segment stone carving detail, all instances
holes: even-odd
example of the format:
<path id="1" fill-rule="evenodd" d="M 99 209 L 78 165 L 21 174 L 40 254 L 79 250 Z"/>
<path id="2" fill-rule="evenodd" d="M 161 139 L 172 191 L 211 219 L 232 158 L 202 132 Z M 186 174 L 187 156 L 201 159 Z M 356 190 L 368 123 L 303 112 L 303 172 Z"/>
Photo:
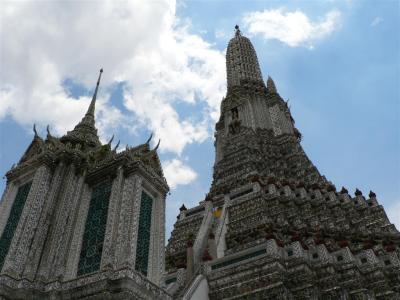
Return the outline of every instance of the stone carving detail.
<path id="1" fill-rule="evenodd" d="M 114 180 L 111 193 L 108 214 L 107 224 L 104 242 L 103 253 L 101 263 L 102 267 L 100 268 L 106 270 L 115 268 L 114 259 L 116 248 L 116 242 L 118 226 L 118 215 L 120 204 L 121 192 L 121 188 L 124 180 L 123 175 L 123 170 L 119 168 L 117 178 Z"/>
<path id="2" fill-rule="evenodd" d="M 22 275 L 23 269 L 26 263 L 27 258 L 30 246 L 30 242 L 33 238 L 34 232 L 31 228 L 36 228 L 47 191 L 50 177 L 50 172 L 48 168 L 43 166 L 36 170 L 34 178 L 29 193 L 27 200 L 14 235 L 13 241 L 9 250 L 3 269 L 5 273 L 18 277 Z"/>
<path id="3" fill-rule="evenodd" d="M 179 299 L 194 289 L 199 277 L 207 279 L 210 299 L 400 299 L 400 234 L 388 218 L 375 193 L 370 192 L 368 200 L 358 188 L 353 198 L 345 188 L 340 191 L 318 171 L 302 149 L 301 134 L 295 127 L 288 103 L 281 98 L 271 77 L 265 87 L 255 51 L 249 39 L 243 36 L 237 26 L 235 36 L 229 43 L 227 51 L 227 93 L 221 103 L 221 116 L 216 125 L 216 158 L 210 190 L 198 206 L 191 208 L 182 207 L 164 253 L 165 199 L 169 189 L 157 153 L 158 145 L 151 150 L 149 142 L 117 152 L 111 146 L 112 140 L 102 146 L 95 125 L 95 106 L 101 71 L 90 106 L 79 124 L 61 138 L 53 136 L 48 126 L 46 139 L 40 139 L 34 126 L 34 138 L 20 161 L 7 172 L 7 186 L 0 204 L 0 229 L 2 234 L 19 187 L 28 182 L 32 184 L 6 256 L 1 252 L 4 263 L 0 273 L 0 299 L 52 298 Z M 90 209 L 91 197 L 101 182 L 108 182 L 106 196 L 99 216 Z M 94 218 L 100 222 L 89 229 L 102 231 L 93 252 L 86 242 L 85 224 Z M 96 264 L 79 264 L 81 252 L 86 260 L 97 259 Z M 142 195 L 148 195 L 151 201 L 143 202 Z"/>
<path id="4" fill-rule="evenodd" d="M 164 232 L 165 196 L 169 189 L 163 174 L 156 148 L 150 149 L 149 140 L 143 144 L 133 147 L 128 147 L 123 151 L 116 153 L 117 146 L 111 149 L 112 138 L 105 146 L 100 143 L 95 125 L 95 103 L 100 80 L 99 76 L 94 95 L 88 110 L 80 123 L 71 131 L 60 138 L 53 136 L 48 126 L 46 140 L 39 137 L 35 127 L 33 140 L 20 161 L 7 174 L 7 186 L 0 205 L 0 230 L 3 230 L 19 187 L 25 183 L 32 181 L 32 185 L 17 225 L 0 274 L 0 298 L 13 299 L 17 297 L 28 298 L 34 295 L 41 299 L 64 297 L 72 298 L 99 297 L 114 297 L 138 299 L 171 299 L 168 294 L 135 270 L 135 259 L 138 230 L 140 197 L 142 190 L 141 184 L 144 180 L 155 196 L 154 222 L 150 230 L 149 271 L 149 279 L 160 284 L 164 267 Z M 100 182 L 110 182 L 107 201 L 99 201 L 100 209 L 89 209 L 91 194 L 96 192 Z M 85 224 L 94 220 L 101 221 L 91 226 L 85 233 Z M 152 259 L 152 255 L 158 255 L 157 259 Z M 80 253 L 84 254 L 80 262 Z M 113 282 L 112 288 L 108 282 Z"/>
<path id="5" fill-rule="evenodd" d="M 400 272 L 397 264 L 400 253 L 400 234 L 388 220 L 374 193 L 367 200 L 359 189 L 352 198 L 345 189 L 338 193 L 334 185 L 321 175 L 302 149 L 300 132 L 295 128 L 288 104 L 280 97 L 275 84 L 269 76 L 266 89 L 261 81 L 257 58 L 249 40 L 243 38 L 237 27 L 236 36 L 229 42 L 227 54 L 228 91 L 221 104 L 221 116 L 216 127 L 216 159 L 211 188 L 205 199 L 214 208 L 209 212 L 202 212 L 188 217 L 189 212 L 197 210 L 199 206 L 186 210 L 179 215 L 166 249 L 167 278 L 172 278 L 179 268 L 187 268 L 185 252 L 187 246 L 184 237 L 191 234 L 196 242 L 211 234 L 220 239 L 221 234 L 219 214 L 214 214 L 220 207 L 224 208 L 225 229 L 223 241 L 219 241 L 218 258 L 210 261 L 196 257 L 194 263 L 207 279 L 210 299 L 398 299 L 400 295 Z M 167 288 L 177 299 L 189 289 L 190 285 L 183 287 L 175 284 Z M 210 233 L 199 230 L 200 224 L 208 218 L 213 218 Z M 240 106 L 237 117 L 233 118 L 233 108 Z M 233 124 L 234 120 L 241 120 L 237 131 Z"/>
<path id="6" fill-rule="evenodd" d="M 134 175 L 130 177 L 125 179 L 122 192 L 122 201 L 119 216 L 118 233 L 116 251 L 116 266 L 121 267 L 128 264 L 130 249 L 131 238 L 129 233 L 131 225 L 132 225 L 130 216 L 134 212 L 133 205 L 134 201 L 132 196 L 135 195 L 135 190 L 137 186 L 137 179 Z M 130 266 L 133 267 L 133 264 Z"/>

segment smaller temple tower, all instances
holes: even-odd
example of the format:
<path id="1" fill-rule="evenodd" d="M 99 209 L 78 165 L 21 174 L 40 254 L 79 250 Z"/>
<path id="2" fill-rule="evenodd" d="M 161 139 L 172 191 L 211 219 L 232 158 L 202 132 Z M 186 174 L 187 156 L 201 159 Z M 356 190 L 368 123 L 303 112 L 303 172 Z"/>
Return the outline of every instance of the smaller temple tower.
<path id="1" fill-rule="evenodd" d="M 118 144 L 112 149 L 113 137 L 106 145 L 100 142 L 95 125 L 95 113 L 96 99 L 103 70 L 100 71 L 92 100 L 84 117 L 75 128 L 60 138 L 53 136 L 48 127 L 46 139 L 39 137 L 35 127 L 33 140 L 17 165 L 6 174 L 7 184 L 0 206 L 0 299 L 77 299 L 89 297 L 93 299 L 171 299 L 159 286 L 164 268 L 165 197 L 169 189 L 162 170 L 156 148 L 150 149 L 150 139 L 143 144 L 117 152 Z"/>

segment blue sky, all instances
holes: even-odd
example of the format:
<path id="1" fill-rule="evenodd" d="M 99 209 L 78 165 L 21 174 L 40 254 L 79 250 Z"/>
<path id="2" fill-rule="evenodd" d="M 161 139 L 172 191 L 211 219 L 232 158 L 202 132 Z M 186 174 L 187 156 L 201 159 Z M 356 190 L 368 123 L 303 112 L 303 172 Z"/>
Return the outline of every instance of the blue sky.
<path id="1" fill-rule="evenodd" d="M 21 156 L 33 137 L 32 124 L 36 123 L 42 136 L 48 123 L 55 135 L 62 135 L 80 120 L 88 105 L 100 66 L 105 70 L 99 96 L 97 123 L 101 139 L 106 142 L 113 133 L 123 146 L 143 143 L 151 132 L 155 133 L 154 143 L 161 137 L 160 153 L 166 176 L 172 188 L 167 200 L 167 237 L 171 230 L 180 205 L 192 206 L 202 200 L 210 185 L 214 160 L 213 127 L 219 113 L 219 104 L 225 92 L 225 50 L 236 23 L 240 25 L 243 33 L 251 39 L 257 52 L 264 78 L 272 76 L 282 97 L 289 100 L 292 114 L 303 137 L 302 145 L 310 158 L 321 172 L 339 188 L 344 185 L 352 193 L 358 188 L 366 194 L 373 189 L 392 221 L 400 228 L 400 39 L 398 33 L 400 26 L 399 1 L 177 1 L 160 1 L 150 2 L 134 1 L 115 4 L 111 1 L 2 2 L 0 9 L 0 68 L 0 173 L 4 174 Z M 0 183 L 0 191 L 4 190 L 4 177 Z"/>

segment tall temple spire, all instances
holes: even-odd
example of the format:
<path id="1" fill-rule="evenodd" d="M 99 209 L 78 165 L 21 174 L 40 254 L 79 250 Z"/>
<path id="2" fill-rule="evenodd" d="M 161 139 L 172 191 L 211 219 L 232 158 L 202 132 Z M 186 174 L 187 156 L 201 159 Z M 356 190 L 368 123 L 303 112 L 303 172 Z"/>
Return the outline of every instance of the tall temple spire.
<path id="1" fill-rule="evenodd" d="M 235 86 L 240 86 L 244 82 L 248 81 L 261 83 L 261 85 L 264 85 L 260 68 L 256 53 L 252 44 L 248 38 L 242 35 L 238 25 L 235 25 L 235 35 L 230 41 L 228 45 L 226 56 L 227 80 L 228 90 Z"/>
<path id="2" fill-rule="evenodd" d="M 97 134 L 97 130 L 95 126 L 95 107 L 97 95 L 103 69 L 100 69 L 99 75 L 94 93 L 91 102 L 85 115 L 79 123 L 75 126 L 74 130 L 67 132 L 67 135 L 63 136 L 61 139 L 62 142 L 68 142 L 84 144 L 88 145 L 90 147 L 96 147 L 101 145 Z"/>
<path id="3" fill-rule="evenodd" d="M 97 95 L 98 90 L 103 70 L 101 67 L 99 74 L 99 75 L 96 86 L 91 102 L 87 112 L 86 115 L 90 115 L 94 117 L 95 111 L 95 106 Z"/>

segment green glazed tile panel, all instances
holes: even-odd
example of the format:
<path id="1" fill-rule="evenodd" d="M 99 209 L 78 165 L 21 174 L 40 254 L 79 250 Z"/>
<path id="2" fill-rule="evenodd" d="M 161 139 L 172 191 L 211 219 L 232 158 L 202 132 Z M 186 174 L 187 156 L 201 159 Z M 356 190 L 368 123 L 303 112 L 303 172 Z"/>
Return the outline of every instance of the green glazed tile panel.
<path id="1" fill-rule="evenodd" d="M 173 278 L 167 279 L 165 282 L 166 286 L 167 285 L 169 284 L 177 281 L 177 278 L 175 277 Z"/>
<path id="2" fill-rule="evenodd" d="M 100 266 L 107 221 L 108 208 L 112 182 L 107 181 L 98 184 L 93 187 L 88 214 L 86 221 L 82 244 L 78 269 L 78 276 L 99 270 Z"/>
<path id="3" fill-rule="evenodd" d="M 150 240 L 151 226 L 152 204 L 153 199 L 146 193 L 142 191 L 139 220 L 138 236 L 137 241 L 135 269 L 143 274 L 147 276 L 148 263 Z"/>
<path id="4" fill-rule="evenodd" d="M 10 246 L 21 215 L 27 198 L 29 193 L 32 182 L 29 182 L 19 187 L 17 194 L 14 201 L 5 227 L 0 239 L 0 271 L 2 268 Z"/>
<path id="5" fill-rule="evenodd" d="M 212 271 L 213 270 L 221 268 L 236 263 L 261 255 L 266 253 L 266 249 L 262 249 L 257 251 L 249 253 L 243 256 L 234 258 L 230 260 L 225 261 L 211 266 Z"/>

